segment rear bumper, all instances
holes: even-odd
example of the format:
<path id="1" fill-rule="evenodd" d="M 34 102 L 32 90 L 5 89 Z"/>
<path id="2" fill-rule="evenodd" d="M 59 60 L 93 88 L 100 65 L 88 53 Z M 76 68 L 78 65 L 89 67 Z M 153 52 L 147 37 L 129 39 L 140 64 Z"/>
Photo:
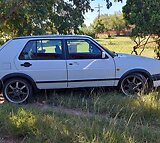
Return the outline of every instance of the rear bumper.
<path id="1" fill-rule="evenodd" d="M 0 82 L 0 94 L 2 92 L 3 86 L 1 79 Z"/>
<path id="2" fill-rule="evenodd" d="M 2 91 L 2 83 L 0 83 L 0 94 Z"/>

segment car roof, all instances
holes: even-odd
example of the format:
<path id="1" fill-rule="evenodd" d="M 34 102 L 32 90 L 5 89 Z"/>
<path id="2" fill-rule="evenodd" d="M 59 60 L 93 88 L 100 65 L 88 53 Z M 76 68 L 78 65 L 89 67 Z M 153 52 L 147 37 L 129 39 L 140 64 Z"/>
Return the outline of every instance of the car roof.
<path id="1" fill-rule="evenodd" d="M 26 36 L 13 38 L 13 40 L 20 39 L 32 39 L 36 38 L 34 39 L 39 38 L 54 38 L 65 39 L 69 39 L 67 38 L 72 39 L 85 38 L 92 38 L 90 36 L 84 35 L 36 35 L 32 36 Z"/>

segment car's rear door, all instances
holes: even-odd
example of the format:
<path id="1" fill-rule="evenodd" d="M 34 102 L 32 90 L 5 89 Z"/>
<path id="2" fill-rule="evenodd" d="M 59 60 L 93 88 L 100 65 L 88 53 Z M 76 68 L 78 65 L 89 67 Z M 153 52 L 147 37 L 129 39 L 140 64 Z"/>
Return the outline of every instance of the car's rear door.
<path id="1" fill-rule="evenodd" d="M 105 58 L 102 57 L 103 50 L 90 40 L 77 39 L 74 39 L 70 40 L 66 40 L 66 44 L 68 49 L 68 58 L 67 62 L 68 76 L 68 87 L 72 88 L 75 87 L 83 87 L 102 86 L 113 86 L 115 81 L 115 66 L 113 58 L 111 56 L 107 56 L 107 52 Z"/>
<path id="2" fill-rule="evenodd" d="M 39 39 L 37 40 L 32 40 L 27 43 L 20 55 L 21 56 L 16 57 L 15 63 L 19 73 L 23 73 L 30 76 L 36 83 L 38 87 L 38 88 L 42 89 L 61 88 L 66 88 L 67 86 L 67 77 L 66 62 L 64 56 L 63 42 L 62 40 L 48 39 Z"/>

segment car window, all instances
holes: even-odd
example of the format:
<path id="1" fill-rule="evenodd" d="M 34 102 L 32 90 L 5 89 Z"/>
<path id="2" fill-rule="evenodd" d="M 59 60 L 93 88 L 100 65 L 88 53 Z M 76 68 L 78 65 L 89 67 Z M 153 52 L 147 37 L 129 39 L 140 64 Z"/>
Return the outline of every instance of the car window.
<path id="1" fill-rule="evenodd" d="M 37 60 L 35 59 L 40 60 L 56 60 L 63 59 L 62 48 L 62 44 L 61 40 L 36 40 L 32 41 L 29 41 L 26 45 L 21 54 L 20 57 L 21 60 Z"/>
<path id="2" fill-rule="evenodd" d="M 91 42 L 87 40 L 67 40 L 68 49 L 69 55 L 69 59 L 101 59 L 102 57 L 102 51 L 95 45 Z"/>

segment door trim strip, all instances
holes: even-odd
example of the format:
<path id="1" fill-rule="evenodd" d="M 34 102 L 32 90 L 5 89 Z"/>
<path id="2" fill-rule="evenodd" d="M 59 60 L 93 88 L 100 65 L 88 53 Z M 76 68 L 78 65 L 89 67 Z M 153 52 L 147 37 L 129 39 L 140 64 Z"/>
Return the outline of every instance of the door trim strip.
<path id="1" fill-rule="evenodd" d="M 93 79 L 79 80 L 69 80 L 55 81 L 36 81 L 37 84 L 48 83 L 58 83 L 71 82 L 88 82 L 101 81 L 107 81 L 116 80 L 120 80 L 120 78 L 111 78 L 107 79 Z"/>

